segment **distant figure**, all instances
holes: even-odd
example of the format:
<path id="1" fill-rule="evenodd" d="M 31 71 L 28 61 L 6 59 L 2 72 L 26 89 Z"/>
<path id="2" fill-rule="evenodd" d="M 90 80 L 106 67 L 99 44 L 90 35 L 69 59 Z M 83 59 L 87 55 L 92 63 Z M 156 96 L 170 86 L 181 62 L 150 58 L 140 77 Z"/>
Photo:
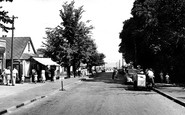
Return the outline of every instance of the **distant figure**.
<path id="1" fill-rule="evenodd" d="M 12 72 L 12 78 L 13 76 L 12 81 L 12 82 L 13 87 L 16 83 L 16 80 L 18 73 L 17 69 L 15 67 Z"/>
<path id="2" fill-rule="evenodd" d="M 113 70 L 112 79 L 115 79 L 115 77 L 117 73 L 117 68 L 114 67 Z"/>
<path id="3" fill-rule="evenodd" d="M 24 75 L 22 75 L 21 80 L 21 84 L 23 84 L 25 79 Z M 17 76 L 17 78 L 18 78 L 18 77 Z"/>
<path id="4" fill-rule="evenodd" d="M 165 78 L 166 79 L 166 83 L 169 84 L 169 74 L 167 72 Z"/>
<path id="5" fill-rule="evenodd" d="M 37 73 L 35 69 L 32 69 L 32 75 L 33 81 L 36 85 L 38 78 L 36 77 L 38 77 Z"/>
<path id="6" fill-rule="evenodd" d="M 42 70 L 41 73 L 41 79 L 44 84 L 46 80 L 45 71 L 46 70 Z"/>
<path id="7" fill-rule="evenodd" d="M 160 79 L 162 84 L 163 83 L 164 77 L 163 76 L 163 72 L 161 70 L 160 75 Z"/>

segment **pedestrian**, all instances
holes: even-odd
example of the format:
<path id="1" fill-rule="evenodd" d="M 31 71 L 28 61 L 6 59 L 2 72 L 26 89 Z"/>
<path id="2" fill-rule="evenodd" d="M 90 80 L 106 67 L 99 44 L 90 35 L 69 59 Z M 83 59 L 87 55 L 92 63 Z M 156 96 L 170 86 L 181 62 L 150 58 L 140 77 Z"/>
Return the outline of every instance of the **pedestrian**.
<path id="1" fill-rule="evenodd" d="M 7 70 L 4 68 L 1 75 L 2 76 L 3 84 L 4 85 L 8 84 L 7 83 L 6 76 L 5 72 Z"/>
<path id="2" fill-rule="evenodd" d="M 32 75 L 33 81 L 36 85 L 38 78 L 36 77 L 38 77 L 37 73 L 35 69 L 32 69 Z"/>
<path id="3" fill-rule="evenodd" d="M 5 73 L 7 84 L 6 85 L 10 86 L 11 77 L 10 74 L 11 74 L 10 69 L 10 65 L 6 70 L 5 68 Z"/>
<path id="4" fill-rule="evenodd" d="M 21 80 L 21 84 L 23 84 L 25 79 L 24 75 L 22 75 Z M 17 78 L 18 78 L 18 77 L 17 76 Z"/>
<path id="5" fill-rule="evenodd" d="M 168 85 L 169 83 L 169 74 L 167 72 L 165 76 L 166 82 Z"/>
<path id="6" fill-rule="evenodd" d="M 149 82 L 151 82 L 153 87 L 155 86 L 154 77 L 155 77 L 154 74 L 153 70 L 151 68 L 147 71 L 148 77 Z"/>
<path id="7" fill-rule="evenodd" d="M 163 76 L 163 72 L 161 70 L 160 75 L 160 79 L 162 84 L 163 83 L 164 77 Z"/>
<path id="8" fill-rule="evenodd" d="M 45 83 L 46 78 L 45 76 L 45 72 L 44 68 L 41 72 L 41 78 L 43 83 Z"/>
<path id="9" fill-rule="evenodd" d="M 50 66 L 48 65 L 45 72 L 46 72 L 46 78 L 47 80 L 51 80 L 51 73 Z"/>
<path id="10" fill-rule="evenodd" d="M 112 79 L 115 79 L 115 77 L 117 73 L 117 68 L 114 67 L 113 70 Z"/>
<path id="11" fill-rule="evenodd" d="M 12 72 L 12 84 L 14 87 L 16 83 L 16 79 L 18 75 L 18 72 L 16 68 L 14 68 Z"/>

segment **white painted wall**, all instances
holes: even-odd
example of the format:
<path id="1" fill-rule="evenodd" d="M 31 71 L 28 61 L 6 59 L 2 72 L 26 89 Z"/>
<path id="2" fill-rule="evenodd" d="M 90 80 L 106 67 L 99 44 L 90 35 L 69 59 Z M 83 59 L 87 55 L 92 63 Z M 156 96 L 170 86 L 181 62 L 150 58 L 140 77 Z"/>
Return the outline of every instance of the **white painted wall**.
<path id="1" fill-rule="evenodd" d="M 26 45 L 26 47 L 23 53 L 27 53 L 31 54 L 32 53 L 33 55 L 34 51 L 33 48 L 30 42 Z M 30 46 L 30 51 L 29 48 L 29 44 Z"/>

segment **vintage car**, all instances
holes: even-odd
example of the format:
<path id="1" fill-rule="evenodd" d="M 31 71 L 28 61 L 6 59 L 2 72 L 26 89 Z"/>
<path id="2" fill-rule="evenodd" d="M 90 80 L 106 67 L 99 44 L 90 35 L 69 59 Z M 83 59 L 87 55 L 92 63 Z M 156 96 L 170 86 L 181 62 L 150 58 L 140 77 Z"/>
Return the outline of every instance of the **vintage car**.
<path id="1" fill-rule="evenodd" d="M 139 87 L 144 88 L 146 88 L 146 74 L 145 76 L 144 72 L 141 71 L 136 69 L 128 69 L 128 74 L 129 78 L 128 76 L 127 81 L 131 82 L 131 78 L 134 86 L 134 88 L 141 88 Z"/>

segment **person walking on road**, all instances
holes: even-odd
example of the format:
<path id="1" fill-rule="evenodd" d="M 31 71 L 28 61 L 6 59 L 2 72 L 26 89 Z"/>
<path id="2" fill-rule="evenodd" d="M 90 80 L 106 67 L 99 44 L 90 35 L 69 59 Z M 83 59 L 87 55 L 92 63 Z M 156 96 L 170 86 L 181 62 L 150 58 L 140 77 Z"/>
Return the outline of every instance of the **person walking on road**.
<path id="1" fill-rule="evenodd" d="M 113 78 L 114 80 L 117 73 L 117 68 L 114 68 L 112 76 L 112 80 Z"/>
<path id="2" fill-rule="evenodd" d="M 16 82 L 16 77 L 17 79 L 18 72 L 16 68 L 14 68 L 12 72 L 13 72 L 12 75 L 12 85 L 15 86 Z"/>

